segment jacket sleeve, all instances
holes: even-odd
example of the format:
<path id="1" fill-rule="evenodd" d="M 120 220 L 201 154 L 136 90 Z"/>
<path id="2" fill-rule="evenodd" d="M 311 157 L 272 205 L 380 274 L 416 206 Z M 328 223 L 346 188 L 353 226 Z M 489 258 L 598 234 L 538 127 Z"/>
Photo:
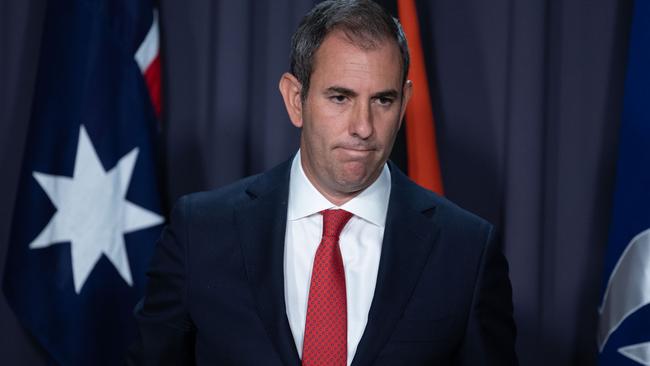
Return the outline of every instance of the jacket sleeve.
<path id="1" fill-rule="evenodd" d="M 134 311 L 139 332 L 138 339 L 131 348 L 127 360 L 128 365 L 194 365 L 194 347 L 195 329 L 188 312 L 186 302 L 186 284 L 188 280 L 186 266 L 188 235 L 187 223 L 190 215 L 189 199 L 185 197 L 180 199 L 173 211 L 169 222 L 157 244 L 147 275 L 148 281 L 144 298 L 139 302 Z"/>
<path id="2" fill-rule="evenodd" d="M 483 365 L 488 366 L 494 365 L 503 366 L 518 365 L 515 349 L 515 343 L 516 329 L 513 317 L 512 290 L 508 274 L 508 264 L 499 247 L 499 241 L 495 239 L 494 230 L 490 228 L 479 269 L 465 336 L 460 349 L 458 357 L 460 365 L 469 366 Z"/>

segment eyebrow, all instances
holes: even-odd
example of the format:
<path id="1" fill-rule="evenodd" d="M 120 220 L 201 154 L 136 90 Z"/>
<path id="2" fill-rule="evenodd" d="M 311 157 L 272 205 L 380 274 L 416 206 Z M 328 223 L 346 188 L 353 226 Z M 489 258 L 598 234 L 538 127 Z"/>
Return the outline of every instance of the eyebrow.
<path id="1" fill-rule="evenodd" d="M 382 91 L 377 93 L 372 96 L 375 98 L 390 98 L 397 99 L 399 95 L 398 91 L 392 89 L 390 90 Z"/>
<path id="2" fill-rule="evenodd" d="M 359 94 L 351 90 L 351 89 L 339 86 L 331 86 L 325 90 L 325 94 L 339 94 L 350 97 L 355 97 Z"/>
<path id="3" fill-rule="evenodd" d="M 331 86 L 325 90 L 325 94 L 339 94 L 350 97 L 355 97 L 359 94 L 348 88 L 343 87 L 339 86 Z M 379 92 L 372 95 L 372 98 L 382 98 L 386 97 L 393 98 L 397 98 L 399 95 L 398 91 L 393 89 L 383 91 Z"/>

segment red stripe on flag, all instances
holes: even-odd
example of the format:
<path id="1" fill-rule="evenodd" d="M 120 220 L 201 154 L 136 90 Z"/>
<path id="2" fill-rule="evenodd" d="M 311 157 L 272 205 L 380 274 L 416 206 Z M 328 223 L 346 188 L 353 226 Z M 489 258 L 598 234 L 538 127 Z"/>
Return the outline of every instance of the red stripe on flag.
<path id="1" fill-rule="evenodd" d="M 157 117 L 160 119 L 162 106 L 161 87 L 161 66 L 160 57 L 158 53 L 149 65 L 144 73 L 144 77 L 155 112 Z"/>
<path id="2" fill-rule="evenodd" d="M 417 11 L 414 0 L 398 0 L 398 11 L 401 22 L 408 41 L 411 59 L 409 79 L 413 81 L 413 94 L 406 111 L 406 133 L 409 176 L 418 184 L 439 194 L 443 195 L 443 186 L 438 157 L 434 121 L 422 46 L 420 35 Z"/>

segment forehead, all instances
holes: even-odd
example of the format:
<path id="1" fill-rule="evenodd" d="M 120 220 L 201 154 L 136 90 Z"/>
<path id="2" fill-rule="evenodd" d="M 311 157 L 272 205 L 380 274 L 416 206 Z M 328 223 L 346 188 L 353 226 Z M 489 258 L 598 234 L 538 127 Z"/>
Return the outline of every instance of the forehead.
<path id="1" fill-rule="evenodd" d="M 366 47 L 367 44 L 358 45 L 354 42 L 342 31 L 336 30 L 327 35 L 314 55 L 311 81 L 312 85 L 319 83 L 353 84 L 361 82 L 365 84 L 372 84 L 378 88 L 392 88 L 399 89 L 402 74 L 401 56 L 397 43 L 389 40 L 376 41 L 372 47 Z M 321 85 L 328 88 L 328 85 Z"/>

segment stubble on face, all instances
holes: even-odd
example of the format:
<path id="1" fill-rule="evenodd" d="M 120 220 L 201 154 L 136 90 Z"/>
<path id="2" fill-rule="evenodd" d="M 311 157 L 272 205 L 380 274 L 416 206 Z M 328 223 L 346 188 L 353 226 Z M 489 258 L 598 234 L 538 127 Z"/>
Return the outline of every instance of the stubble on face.
<path id="1" fill-rule="evenodd" d="M 303 105 L 301 143 L 301 160 L 303 169 L 308 178 L 321 193 L 334 204 L 341 205 L 361 192 L 377 179 L 391 151 L 403 114 L 401 60 L 398 47 L 394 42 L 384 41 L 371 48 L 361 48 L 353 44 L 343 32 L 335 31 L 326 37 L 314 58 L 314 67 L 310 82 L 310 89 Z"/>

